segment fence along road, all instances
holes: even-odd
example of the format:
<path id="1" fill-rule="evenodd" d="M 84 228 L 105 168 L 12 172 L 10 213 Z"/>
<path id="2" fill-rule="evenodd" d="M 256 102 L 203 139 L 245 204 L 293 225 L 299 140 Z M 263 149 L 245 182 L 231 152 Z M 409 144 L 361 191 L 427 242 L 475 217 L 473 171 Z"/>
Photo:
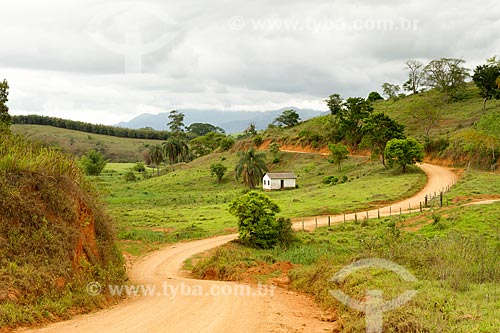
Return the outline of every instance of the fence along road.
<path id="1" fill-rule="evenodd" d="M 423 170 L 427 177 L 427 182 L 425 186 L 422 190 L 412 197 L 390 205 L 375 209 L 353 213 L 330 216 L 326 215 L 311 217 L 293 219 L 295 229 L 313 229 L 317 226 L 323 226 L 335 223 L 340 223 L 345 221 L 362 220 L 366 218 L 376 218 L 380 217 L 391 216 L 413 212 L 420 209 L 425 203 L 427 197 L 427 202 L 434 198 L 442 193 L 447 192 L 457 182 L 458 178 L 449 168 L 423 163 L 416 165 Z"/>

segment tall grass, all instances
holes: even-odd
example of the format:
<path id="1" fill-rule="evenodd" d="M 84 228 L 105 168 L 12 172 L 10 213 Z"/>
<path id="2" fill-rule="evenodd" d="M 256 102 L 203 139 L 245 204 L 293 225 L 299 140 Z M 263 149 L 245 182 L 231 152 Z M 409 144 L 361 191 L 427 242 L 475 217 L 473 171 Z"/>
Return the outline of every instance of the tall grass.
<path id="1" fill-rule="evenodd" d="M 85 292 L 85 286 L 88 281 L 115 282 L 124 281 L 123 259 L 116 248 L 112 220 L 105 213 L 96 192 L 82 174 L 75 161 L 57 150 L 30 142 L 21 137 L 2 133 L 0 142 L 0 328 L 65 318 L 71 313 L 88 311 L 104 303 L 107 296 L 92 297 Z"/>

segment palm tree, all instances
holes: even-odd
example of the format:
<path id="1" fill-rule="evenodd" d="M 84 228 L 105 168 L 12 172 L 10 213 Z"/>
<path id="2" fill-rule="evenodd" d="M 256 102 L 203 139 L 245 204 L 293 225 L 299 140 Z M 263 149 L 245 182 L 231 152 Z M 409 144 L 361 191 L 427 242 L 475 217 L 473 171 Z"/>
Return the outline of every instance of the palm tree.
<path id="1" fill-rule="evenodd" d="M 240 159 L 235 169 L 237 181 L 242 175 L 244 184 L 252 189 L 256 188 L 256 187 L 260 182 L 265 173 L 268 169 L 265 162 L 265 153 L 257 153 L 253 147 L 245 152 L 239 152 L 238 155 Z"/>
<path id="2" fill-rule="evenodd" d="M 154 167 L 156 167 L 158 176 L 160 176 L 159 166 L 165 158 L 165 157 L 162 146 L 160 144 L 156 144 L 156 145 L 151 146 L 149 150 L 149 158 L 153 166 L 153 170 L 154 172 Z"/>
<path id="3" fill-rule="evenodd" d="M 185 140 L 180 139 L 176 138 L 170 138 L 165 142 L 163 144 L 163 151 L 165 156 L 168 160 L 170 164 L 174 164 L 180 162 L 187 161 L 189 156 L 189 147 Z"/>

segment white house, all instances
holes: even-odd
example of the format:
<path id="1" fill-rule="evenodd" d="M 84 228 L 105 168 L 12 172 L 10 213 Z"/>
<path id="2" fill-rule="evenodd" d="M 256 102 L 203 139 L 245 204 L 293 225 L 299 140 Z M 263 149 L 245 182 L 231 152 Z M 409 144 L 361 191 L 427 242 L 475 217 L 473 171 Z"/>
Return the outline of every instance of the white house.
<path id="1" fill-rule="evenodd" d="M 295 174 L 290 172 L 285 172 L 281 173 L 266 173 L 263 178 L 263 190 L 275 190 L 295 188 L 296 186 L 296 178 L 297 178 Z"/>

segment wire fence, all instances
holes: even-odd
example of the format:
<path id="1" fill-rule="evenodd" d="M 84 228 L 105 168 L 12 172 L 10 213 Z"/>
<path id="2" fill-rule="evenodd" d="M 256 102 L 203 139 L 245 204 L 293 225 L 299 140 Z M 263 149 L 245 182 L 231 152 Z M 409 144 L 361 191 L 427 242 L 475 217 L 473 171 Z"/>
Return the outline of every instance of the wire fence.
<path id="1" fill-rule="evenodd" d="M 295 219 L 293 220 L 295 229 L 312 230 L 321 226 L 329 226 L 336 224 L 354 221 L 356 222 L 375 218 L 379 219 L 383 217 L 401 216 L 404 214 L 409 214 L 417 212 L 422 212 L 437 209 L 449 205 L 449 200 L 445 196 L 456 182 L 455 181 L 437 191 L 430 193 L 421 193 L 419 201 L 412 198 L 395 203 L 392 205 L 382 207 L 375 209 L 352 213 L 346 213 L 338 215 L 327 215 Z"/>

